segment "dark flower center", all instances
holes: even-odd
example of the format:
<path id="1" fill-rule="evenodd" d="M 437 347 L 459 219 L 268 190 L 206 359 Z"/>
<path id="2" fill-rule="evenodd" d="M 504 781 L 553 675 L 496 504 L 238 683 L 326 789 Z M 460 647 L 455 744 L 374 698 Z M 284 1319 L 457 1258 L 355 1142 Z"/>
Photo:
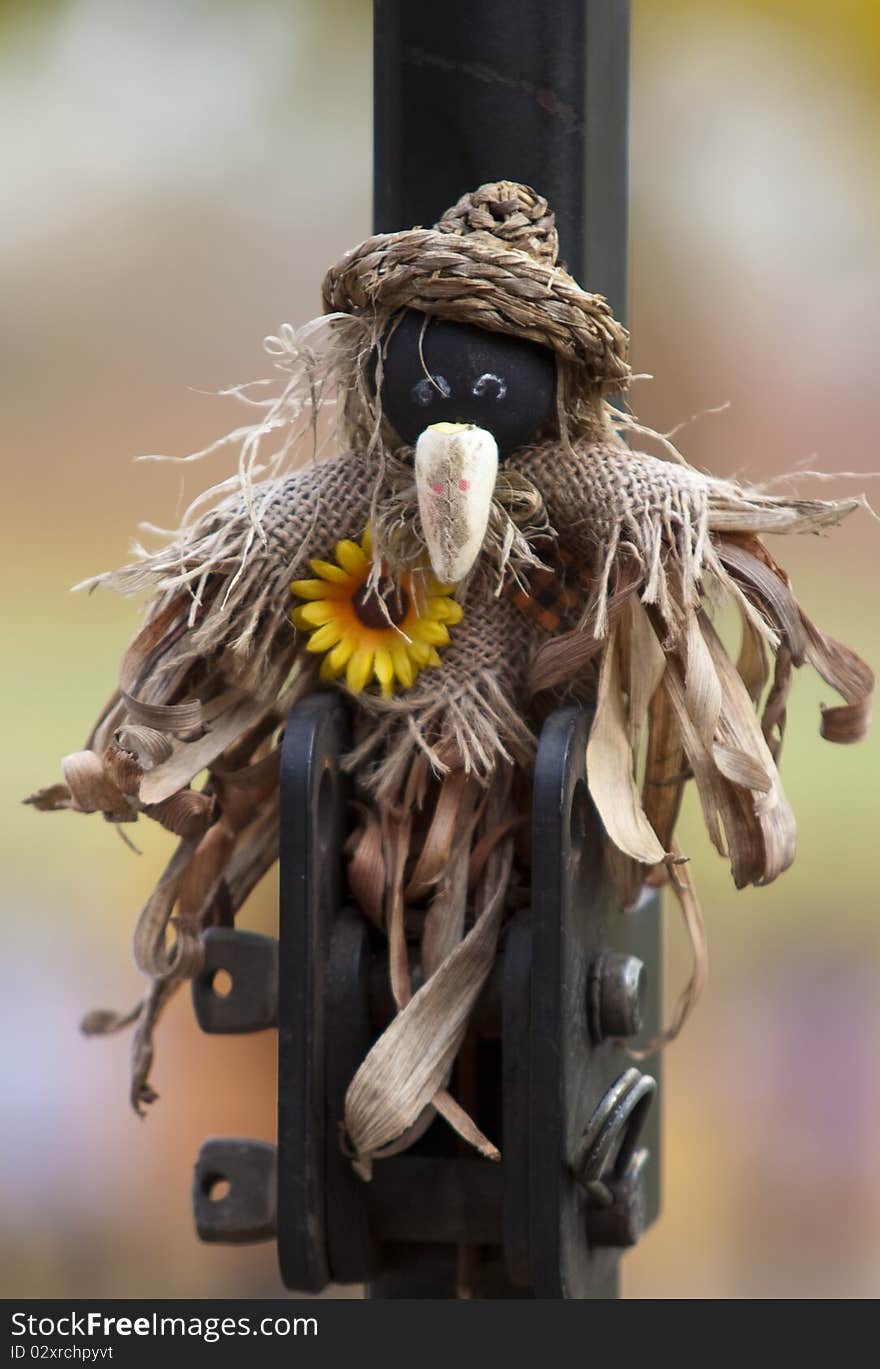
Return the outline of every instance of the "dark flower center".
<path id="1" fill-rule="evenodd" d="M 372 629 L 380 629 L 392 625 L 397 627 L 404 621 L 409 610 L 409 597 L 405 589 L 388 577 L 382 577 L 375 588 L 363 585 L 352 598 L 352 604 L 355 614 L 363 625 Z"/>

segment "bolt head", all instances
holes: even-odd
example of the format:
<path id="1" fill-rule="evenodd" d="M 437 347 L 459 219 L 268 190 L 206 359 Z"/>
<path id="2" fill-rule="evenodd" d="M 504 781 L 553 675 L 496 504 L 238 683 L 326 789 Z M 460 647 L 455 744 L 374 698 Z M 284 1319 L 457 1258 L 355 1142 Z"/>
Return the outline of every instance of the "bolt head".
<path id="1" fill-rule="evenodd" d="M 647 984 L 645 964 L 636 956 L 606 950 L 599 955 L 591 968 L 589 991 L 590 1023 L 592 1034 L 596 1040 L 611 1039 L 625 1039 L 638 1035 L 642 1030 L 644 1001 Z"/>

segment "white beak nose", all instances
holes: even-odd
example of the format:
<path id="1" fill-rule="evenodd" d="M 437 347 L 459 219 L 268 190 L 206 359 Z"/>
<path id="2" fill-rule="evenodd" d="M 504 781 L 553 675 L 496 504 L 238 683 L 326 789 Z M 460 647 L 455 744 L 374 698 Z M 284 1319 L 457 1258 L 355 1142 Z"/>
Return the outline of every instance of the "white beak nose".
<path id="1" fill-rule="evenodd" d="M 484 542 L 498 469 L 498 449 L 492 434 L 472 424 L 441 422 L 430 426 L 419 436 L 415 450 L 415 471 L 420 519 L 434 574 L 442 583 L 453 584 L 463 579 L 474 565 Z"/>

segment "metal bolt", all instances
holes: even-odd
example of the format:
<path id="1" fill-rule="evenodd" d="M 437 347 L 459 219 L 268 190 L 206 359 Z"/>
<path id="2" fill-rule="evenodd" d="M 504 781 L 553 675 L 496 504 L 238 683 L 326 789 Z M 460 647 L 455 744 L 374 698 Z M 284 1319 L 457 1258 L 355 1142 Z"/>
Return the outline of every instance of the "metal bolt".
<path id="1" fill-rule="evenodd" d="M 647 979 L 645 967 L 639 957 L 612 951 L 603 951 L 598 954 L 591 965 L 588 983 L 588 1016 L 591 1035 L 596 1042 L 607 1039 L 625 1039 L 639 1034 L 643 1024 L 643 1005 Z"/>

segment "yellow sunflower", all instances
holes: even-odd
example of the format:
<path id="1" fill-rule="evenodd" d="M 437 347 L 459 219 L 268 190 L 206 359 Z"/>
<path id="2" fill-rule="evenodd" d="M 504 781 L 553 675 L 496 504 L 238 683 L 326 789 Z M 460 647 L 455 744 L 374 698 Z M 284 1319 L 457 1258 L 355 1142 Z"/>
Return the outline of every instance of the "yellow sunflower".
<path id="1" fill-rule="evenodd" d="M 384 697 L 389 697 L 396 687 L 410 688 L 422 668 L 441 665 L 439 650 L 449 643 L 448 628 L 460 622 L 463 610 L 451 596 L 455 587 L 442 585 L 426 570 L 415 570 L 393 579 L 383 574 L 375 590 L 366 586 L 372 564 L 370 530 L 365 531 L 360 543 L 344 539 L 335 546 L 336 563 L 317 559 L 310 562 L 315 578 L 294 581 L 290 587 L 292 594 L 306 602 L 292 611 L 291 620 L 296 628 L 310 633 L 307 650 L 326 654 L 320 670 L 322 679 L 333 680 L 344 674 L 347 688 L 357 694 L 375 678 Z"/>

